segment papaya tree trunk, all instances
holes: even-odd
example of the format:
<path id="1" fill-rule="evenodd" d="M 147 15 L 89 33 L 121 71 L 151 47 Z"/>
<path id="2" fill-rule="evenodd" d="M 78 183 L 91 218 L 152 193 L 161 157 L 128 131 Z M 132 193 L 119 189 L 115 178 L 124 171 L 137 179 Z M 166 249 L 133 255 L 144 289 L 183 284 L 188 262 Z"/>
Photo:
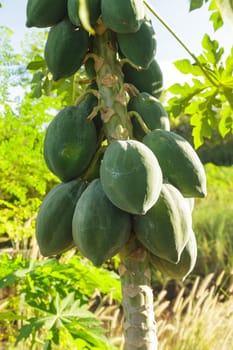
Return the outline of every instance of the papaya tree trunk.
<path id="1" fill-rule="evenodd" d="M 153 292 L 151 286 L 151 273 L 149 265 L 149 259 L 148 252 L 132 237 L 121 252 L 121 261 L 119 269 L 122 285 L 122 293 L 123 299 L 122 301 L 124 313 L 124 322 L 123 327 L 125 339 L 125 350 L 156 350 L 157 348 L 156 326 L 154 317 L 153 300 Z"/>
<path id="2" fill-rule="evenodd" d="M 122 283 L 122 301 L 124 313 L 124 321 L 123 328 L 125 340 L 125 350 L 157 350 L 157 345 L 156 330 L 153 307 L 153 294 L 151 284 L 148 252 L 140 245 L 132 234 L 132 237 L 121 252 L 121 261 L 119 271 Z M 104 123 L 105 133 L 109 142 L 116 140 L 123 140 L 132 138 L 132 127 L 130 118 L 127 112 L 127 96 L 124 83 L 122 68 L 117 56 L 116 39 L 115 41 L 114 33 L 100 26 L 94 39 L 94 58 L 97 84 L 100 95 L 101 117 Z"/>

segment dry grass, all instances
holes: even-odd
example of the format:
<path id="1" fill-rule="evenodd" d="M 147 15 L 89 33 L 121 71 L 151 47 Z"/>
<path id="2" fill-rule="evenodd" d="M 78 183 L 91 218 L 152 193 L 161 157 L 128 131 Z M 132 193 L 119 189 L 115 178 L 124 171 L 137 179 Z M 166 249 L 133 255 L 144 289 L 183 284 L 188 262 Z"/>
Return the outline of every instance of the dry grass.
<path id="1" fill-rule="evenodd" d="M 232 350 L 233 338 L 233 285 L 228 289 L 227 295 L 221 290 L 224 274 L 223 272 L 216 280 L 214 274 L 210 274 L 203 279 L 199 277 L 196 278 L 187 295 L 187 287 L 183 286 L 174 301 L 169 301 L 165 290 L 161 291 L 157 296 L 154 304 L 157 323 L 157 332 L 159 340 L 159 350 Z M 121 336 L 121 331 L 122 313 L 116 306 L 112 305 L 108 307 L 97 308 L 97 314 L 105 323 L 107 328 L 111 330 L 109 336 L 111 336 L 115 345 L 123 350 L 123 340 Z"/>

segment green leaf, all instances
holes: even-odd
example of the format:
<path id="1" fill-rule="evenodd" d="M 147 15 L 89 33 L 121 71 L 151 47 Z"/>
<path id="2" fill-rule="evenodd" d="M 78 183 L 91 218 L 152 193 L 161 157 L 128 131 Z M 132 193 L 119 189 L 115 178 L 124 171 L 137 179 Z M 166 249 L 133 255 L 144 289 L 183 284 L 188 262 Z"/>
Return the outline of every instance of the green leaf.
<path id="1" fill-rule="evenodd" d="M 223 21 L 220 11 L 215 11 L 211 14 L 210 19 L 213 23 L 214 30 L 216 31 L 224 25 Z"/>
<path id="2" fill-rule="evenodd" d="M 21 327 L 18 335 L 16 339 L 16 345 L 21 341 L 26 339 L 30 337 L 33 333 L 35 331 L 36 331 L 40 330 L 43 325 L 43 322 L 37 318 L 32 318 L 28 320 L 28 324 L 24 325 Z"/>
<path id="3" fill-rule="evenodd" d="M 207 62 L 212 64 L 215 65 L 219 62 L 224 52 L 224 50 L 223 48 L 219 48 L 219 44 L 217 40 L 211 40 L 208 34 L 205 34 L 202 40 L 202 45 L 205 50 L 205 55 L 207 59 Z"/>
<path id="4" fill-rule="evenodd" d="M 30 70 L 39 70 L 37 69 L 45 68 L 46 66 L 45 60 L 41 59 L 33 61 L 32 61 L 27 65 L 27 69 Z"/>
<path id="5" fill-rule="evenodd" d="M 183 60 L 178 60 L 173 63 L 175 66 L 181 73 L 186 74 L 191 74 L 195 76 L 199 76 L 204 74 L 202 72 L 200 68 L 200 67 L 195 64 L 193 64 L 187 59 L 181 59 Z"/>
<path id="6" fill-rule="evenodd" d="M 202 7 L 204 0 L 191 0 L 190 2 L 190 6 L 189 11 L 191 11 L 199 8 Z"/>
<path id="7" fill-rule="evenodd" d="M 5 312 L 1 312 L 0 315 L 0 321 L 6 321 L 6 320 L 10 322 L 18 320 L 26 320 L 26 317 L 22 315 L 16 315 L 15 312 L 9 311 Z"/>
<path id="8" fill-rule="evenodd" d="M 221 118 L 219 124 L 219 130 L 220 134 L 223 138 L 229 133 L 233 131 L 233 121 L 232 110 L 230 109 L 225 109 L 220 112 L 221 116 Z"/>

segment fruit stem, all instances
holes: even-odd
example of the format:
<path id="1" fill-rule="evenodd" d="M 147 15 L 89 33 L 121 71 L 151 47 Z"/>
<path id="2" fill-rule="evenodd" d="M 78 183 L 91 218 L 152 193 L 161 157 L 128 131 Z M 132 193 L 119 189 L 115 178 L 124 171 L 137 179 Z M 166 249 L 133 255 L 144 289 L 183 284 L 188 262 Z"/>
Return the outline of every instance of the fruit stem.
<path id="1" fill-rule="evenodd" d="M 196 63 L 200 68 L 206 77 L 210 82 L 212 85 L 217 87 L 218 86 L 214 80 L 213 80 L 208 72 L 199 60 L 191 51 L 184 42 L 175 32 L 169 25 L 158 13 L 149 3 L 148 1 L 144 0 L 144 3 L 145 5 L 149 10 L 159 21 L 170 33 L 179 43 L 185 50 L 194 60 Z"/>
<path id="2" fill-rule="evenodd" d="M 149 255 L 148 251 L 144 249 L 133 236 L 132 238 L 124 248 L 120 254 L 121 262 L 119 269 L 122 285 L 124 320 L 123 328 L 125 337 L 125 345 L 124 350 L 157 350 L 158 343 L 156 335 L 156 326 L 154 317 L 153 300 L 153 292 L 151 286 L 151 274 L 149 264 Z"/>
<path id="3" fill-rule="evenodd" d="M 135 117 L 145 133 L 147 134 L 151 132 L 151 131 L 147 126 L 143 120 L 141 116 L 138 112 L 135 111 L 132 111 L 128 112 L 128 113 L 130 117 Z"/>

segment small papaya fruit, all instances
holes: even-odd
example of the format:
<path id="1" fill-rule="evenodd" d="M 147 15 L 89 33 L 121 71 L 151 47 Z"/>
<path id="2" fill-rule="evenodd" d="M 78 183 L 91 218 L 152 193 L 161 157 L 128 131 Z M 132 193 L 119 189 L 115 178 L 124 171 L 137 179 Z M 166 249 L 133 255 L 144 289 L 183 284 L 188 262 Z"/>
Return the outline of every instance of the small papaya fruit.
<path id="1" fill-rule="evenodd" d="M 144 19 L 145 12 L 144 8 L 144 4 L 142 0 L 119 0 L 115 1 L 109 0 L 101 0 L 101 12 L 103 21 L 108 28 L 117 33 L 129 33 L 136 32 L 140 27 Z"/>
<path id="2" fill-rule="evenodd" d="M 73 239 L 80 252 L 96 266 L 100 266 L 108 259 L 119 253 L 128 240 L 131 230 L 131 222 L 130 215 L 127 213 L 114 206 L 104 193 L 101 183 L 99 179 L 95 179 L 90 183 L 77 202 L 73 218 L 72 226 L 73 234 Z"/>
<path id="3" fill-rule="evenodd" d="M 152 61 L 155 55 L 156 51 L 156 38 L 154 30 L 151 21 L 146 18 L 141 25 L 138 31 L 134 33 L 117 33 L 117 39 L 121 53 L 130 61 L 135 65 L 146 69 Z"/>
<path id="4" fill-rule="evenodd" d="M 26 27 L 35 27 L 44 28 L 52 26 L 64 19 L 67 13 L 67 0 L 28 0 L 26 8 Z"/>
<path id="5" fill-rule="evenodd" d="M 180 279 L 184 280 L 193 270 L 195 266 L 197 259 L 197 244 L 195 235 L 193 231 L 194 230 L 190 230 L 189 238 L 181 254 L 179 262 L 176 264 L 160 258 L 154 255 L 151 255 L 152 266 L 160 270 L 161 273 L 170 278 L 176 279 Z"/>
<path id="6" fill-rule="evenodd" d="M 103 188 L 107 196 L 114 205 L 123 210 L 132 214 L 145 214 L 158 199 L 162 184 L 162 178 L 161 171 L 156 158 L 152 152 L 140 142 L 135 140 L 117 140 L 109 144 L 104 154 L 100 169 L 100 177 Z"/>
<path id="7" fill-rule="evenodd" d="M 151 95 L 145 92 L 141 92 L 135 96 L 132 96 L 129 101 L 127 107 L 128 111 L 136 111 L 141 117 L 143 121 L 150 130 L 159 129 L 163 129 L 169 131 L 170 129 L 170 124 L 168 116 L 166 111 L 161 103 L 158 99 Z M 131 120 L 133 125 L 133 135 L 137 140 L 141 141 L 146 134 L 136 117 L 133 116 Z"/>
<path id="8" fill-rule="evenodd" d="M 131 66 L 130 64 L 126 63 L 123 66 L 124 79 L 126 83 L 129 83 L 133 85 L 141 92 L 146 92 L 152 95 L 158 99 L 161 95 L 163 87 L 163 77 L 161 69 L 155 57 L 150 64 L 147 69 L 137 69 Z"/>
<path id="9" fill-rule="evenodd" d="M 173 185 L 163 183 L 159 198 L 149 211 L 144 215 L 133 215 L 133 229 L 139 241 L 153 254 L 172 263 L 178 263 L 180 259 L 183 250 L 188 240 L 190 230 L 192 226 L 192 219 L 191 212 L 183 196 Z"/>
<path id="10" fill-rule="evenodd" d="M 56 186 L 47 194 L 42 203 L 39 210 L 36 221 L 36 237 L 40 252 L 44 256 L 51 256 L 60 254 L 74 246 L 72 231 L 72 220 L 76 204 L 81 194 L 87 186 L 82 180 L 78 179 L 65 183 L 61 183 Z"/>
<path id="11" fill-rule="evenodd" d="M 76 72 L 80 68 L 82 64 L 89 47 L 89 34 L 82 28 L 77 28 L 70 22 L 68 18 L 66 18 L 51 28 L 49 32 L 44 51 L 45 60 L 49 70 L 52 74 L 55 81 L 70 76 Z"/>
<path id="12" fill-rule="evenodd" d="M 44 141 L 44 158 L 49 169 L 64 182 L 69 181 L 82 175 L 85 170 L 88 166 L 96 150 L 97 144 L 97 140 L 96 129 L 93 121 L 87 120 L 88 112 L 85 105 L 80 106 L 68 106 L 62 109 L 54 118 L 47 128 Z"/>
<path id="13" fill-rule="evenodd" d="M 152 132 L 146 135 L 143 139 L 143 143 L 147 145 L 151 149 L 158 159 L 160 165 L 163 173 L 163 177 L 170 183 L 177 187 L 183 195 L 185 197 L 205 197 L 207 192 L 206 187 L 206 177 L 204 168 L 197 154 L 189 142 L 184 138 L 176 133 L 163 130 L 153 130 Z"/>

